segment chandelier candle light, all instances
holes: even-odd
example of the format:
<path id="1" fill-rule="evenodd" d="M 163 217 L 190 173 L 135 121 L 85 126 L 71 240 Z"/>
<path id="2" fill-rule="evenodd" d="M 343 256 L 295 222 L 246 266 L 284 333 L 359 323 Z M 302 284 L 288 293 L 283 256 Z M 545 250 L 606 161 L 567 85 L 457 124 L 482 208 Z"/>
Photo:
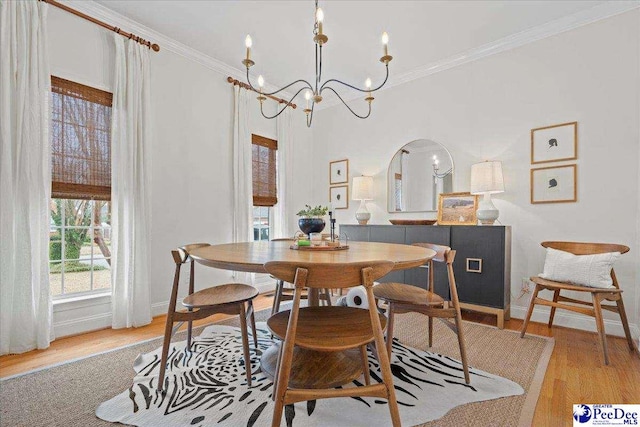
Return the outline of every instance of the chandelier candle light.
<path id="1" fill-rule="evenodd" d="M 242 62 L 246 69 L 247 82 L 250 88 L 259 93 L 258 99 L 262 116 L 268 119 L 272 119 L 278 116 L 287 108 L 292 105 L 292 101 L 303 91 L 306 102 L 305 112 L 307 126 L 311 127 L 315 105 L 323 100 L 322 92 L 327 91 L 333 92 L 352 114 L 361 119 L 367 119 L 371 113 L 371 105 L 374 98 L 371 94 L 383 87 L 387 82 L 389 75 L 389 63 L 393 58 L 388 52 L 389 35 L 384 31 L 382 38 L 384 53 L 380 60 L 385 66 L 386 75 L 383 82 L 373 89 L 371 79 L 367 78 L 363 89 L 336 79 L 329 79 L 322 82 L 322 53 L 323 47 L 329 40 L 323 30 L 324 12 L 318 6 L 318 0 L 315 4 L 315 22 L 313 31 L 315 47 L 315 80 L 313 84 L 303 79 L 299 79 L 273 92 L 263 93 L 264 80 L 261 74 L 258 79 L 259 90 L 255 89 L 251 82 L 249 70 L 255 63 L 251 58 L 252 39 L 248 34 L 245 39 L 246 57 Z M 333 86 L 340 85 L 366 94 L 365 100 L 368 105 L 368 112 L 364 115 L 357 114 L 345 101 Z M 265 115 L 263 111 L 263 104 L 267 96 L 272 96 L 291 87 L 299 88 L 283 108 L 278 111 L 272 116 Z"/>
<path id="2" fill-rule="evenodd" d="M 437 157 L 437 155 L 433 155 L 432 160 L 432 164 L 434 180 L 434 183 L 437 184 L 437 180 L 445 177 L 452 172 L 453 168 L 450 168 L 446 171 L 442 173 L 439 172 L 440 168 L 440 161 Z"/>
<path id="3" fill-rule="evenodd" d="M 473 164 L 471 168 L 471 176 L 470 193 L 476 195 L 480 194 L 484 195 L 483 199 L 479 202 L 477 213 L 477 217 L 483 225 L 492 225 L 497 219 L 499 215 L 499 211 L 491 201 L 491 194 L 495 194 L 504 192 L 504 182 L 502 170 L 502 165 L 500 161 L 486 161 L 479 163 Z"/>
<path id="4" fill-rule="evenodd" d="M 359 177 L 353 177 L 353 184 L 352 195 L 353 200 L 360 200 L 361 203 L 356 213 L 356 219 L 360 225 L 366 225 L 371 217 L 371 213 L 367 210 L 366 203 L 367 200 L 373 200 L 373 177 L 369 176 L 361 176 Z"/>

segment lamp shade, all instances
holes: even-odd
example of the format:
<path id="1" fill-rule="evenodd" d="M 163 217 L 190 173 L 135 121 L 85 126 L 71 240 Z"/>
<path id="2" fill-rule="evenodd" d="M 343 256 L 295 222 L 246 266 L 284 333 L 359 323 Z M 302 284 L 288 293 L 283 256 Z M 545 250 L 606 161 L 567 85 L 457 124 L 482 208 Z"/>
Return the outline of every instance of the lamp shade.
<path id="1" fill-rule="evenodd" d="M 373 200 L 373 177 L 369 176 L 362 176 L 353 178 L 352 195 L 352 200 Z"/>
<path id="2" fill-rule="evenodd" d="M 470 194 L 492 194 L 504 192 L 504 183 L 502 169 L 502 165 L 500 161 L 487 161 L 479 163 L 473 164 L 471 168 L 471 173 Z"/>

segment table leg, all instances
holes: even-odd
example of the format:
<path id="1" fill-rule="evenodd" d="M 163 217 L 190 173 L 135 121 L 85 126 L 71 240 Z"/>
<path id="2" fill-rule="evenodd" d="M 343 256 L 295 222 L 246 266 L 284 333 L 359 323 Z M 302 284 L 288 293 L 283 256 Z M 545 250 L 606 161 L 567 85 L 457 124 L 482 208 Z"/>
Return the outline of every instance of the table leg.
<path id="1" fill-rule="evenodd" d="M 312 307 L 313 306 L 319 306 L 319 289 L 317 288 L 309 288 L 308 291 L 308 306 Z"/>

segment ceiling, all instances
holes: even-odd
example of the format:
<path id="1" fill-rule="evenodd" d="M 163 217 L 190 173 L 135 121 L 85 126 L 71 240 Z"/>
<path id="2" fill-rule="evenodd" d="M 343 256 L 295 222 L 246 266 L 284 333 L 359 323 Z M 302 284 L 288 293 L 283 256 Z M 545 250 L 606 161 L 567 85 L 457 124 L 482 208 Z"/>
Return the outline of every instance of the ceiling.
<path id="1" fill-rule="evenodd" d="M 323 80 L 334 77 L 362 87 L 367 77 L 372 77 L 374 87 L 384 76 L 384 68 L 379 59 L 383 53 L 380 36 L 386 30 L 390 37 L 389 52 L 394 58 L 390 65 L 392 78 L 483 45 L 599 5 L 602 1 L 388 1 L 346 1 L 319 1 L 325 13 L 324 31 L 330 39 L 323 52 Z M 247 33 L 253 37 L 252 58 L 256 63 L 251 73 L 263 75 L 268 84 L 283 85 L 300 78 L 314 81 L 314 45 L 312 39 L 314 16 L 314 1 L 205 1 L 97 0 L 100 4 L 235 68 L 243 69 L 241 62 L 245 54 L 244 40 Z"/>

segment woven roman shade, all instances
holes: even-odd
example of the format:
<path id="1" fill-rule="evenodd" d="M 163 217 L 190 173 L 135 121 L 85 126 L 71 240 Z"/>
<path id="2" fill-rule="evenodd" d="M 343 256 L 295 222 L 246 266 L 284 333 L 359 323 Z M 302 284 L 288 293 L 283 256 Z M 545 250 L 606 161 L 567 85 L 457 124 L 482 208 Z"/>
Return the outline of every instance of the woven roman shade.
<path id="1" fill-rule="evenodd" d="M 111 200 L 111 124 L 112 94 L 108 92 L 52 76 L 52 117 L 51 132 L 52 154 L 52 198 Z"/>
<path id="2" fill-rule="evenodd" d="M 252 134 L 252 166 L 253 188 L 253 206 L 274 206 L 277 202 L 276 165 L 277 141 L 257 135 Z"/>

